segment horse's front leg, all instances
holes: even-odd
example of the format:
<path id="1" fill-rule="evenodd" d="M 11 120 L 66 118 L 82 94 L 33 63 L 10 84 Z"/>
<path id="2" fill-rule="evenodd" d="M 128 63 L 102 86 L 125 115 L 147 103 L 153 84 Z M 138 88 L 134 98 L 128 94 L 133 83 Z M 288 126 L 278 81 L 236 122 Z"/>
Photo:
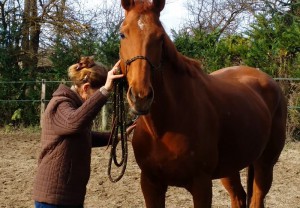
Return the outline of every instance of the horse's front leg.
<path id="1" fill-rule="evenodd" d="M 191 186 L 188 187 L 188 190 L 192 195 L 193 196 L 194 208 L 211 208 L 212 204 L 212 181 L 211 177 L 205 174 L 203 174 L 203 175 L 196 178 L 195 177 L 191 185 Z"/>
<path id="2" fill-rule="evenodd" d="M 141 186 L 147 208 L 165 208 L 165 196 L 167 189 L 167 185 L 161 183 L 150 179 L 142 172 L 141 175 Z"/>
<path id="3" fill-rule="evenodd" d="M 230 195 L 231 201 L 231 208 L 246 208 L 246 194 L 241 183 L 240 174 L 238 171 L 236 171 L 229 176 L 225 178 L 222 178 L 221 181 L 223 185 Z"/>

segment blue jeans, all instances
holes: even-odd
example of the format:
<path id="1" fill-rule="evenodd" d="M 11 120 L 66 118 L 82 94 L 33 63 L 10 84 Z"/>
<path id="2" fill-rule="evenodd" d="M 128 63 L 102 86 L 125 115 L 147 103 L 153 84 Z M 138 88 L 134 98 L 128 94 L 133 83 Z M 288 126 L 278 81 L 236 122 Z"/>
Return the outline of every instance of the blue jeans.
<path id="1" fill-rule="evenodd" d="M 73 205 L 75 206 L 69 205 L 55 205 L 39 202 L 35 201 L 35 208 L 84 208 L 83 205 Z"/>

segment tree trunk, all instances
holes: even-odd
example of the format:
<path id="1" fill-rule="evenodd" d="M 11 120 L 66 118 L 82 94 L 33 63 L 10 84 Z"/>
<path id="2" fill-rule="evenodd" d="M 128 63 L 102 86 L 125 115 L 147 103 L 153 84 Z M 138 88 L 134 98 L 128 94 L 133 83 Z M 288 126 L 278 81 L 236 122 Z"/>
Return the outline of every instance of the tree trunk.
<path id="1" fill-rule="evenodd" d="M 22 52 L 22 56 L 21 61 L 22 59 L 23 68 L 28 69 L 31 71 L 30 75 L 33 75 L 33 73 L 37 67 L 38 59 L 38 53 L 39 43 L 40 31 L 41 27 L 40 22 L 37 11 L 37 0 L 24 0 L 24 10 L 22 26 L 22 40 L 21 44 Z"/>

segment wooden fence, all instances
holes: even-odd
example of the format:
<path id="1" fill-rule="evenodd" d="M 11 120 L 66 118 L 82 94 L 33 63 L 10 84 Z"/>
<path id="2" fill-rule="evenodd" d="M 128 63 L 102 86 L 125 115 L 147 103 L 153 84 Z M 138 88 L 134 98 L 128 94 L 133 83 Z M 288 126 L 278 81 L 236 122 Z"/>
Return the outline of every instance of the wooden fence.
<path id="1" fill-rule="evenodd" d="M 64 80 L 60 81 L 48 81 L 44 79 L 40 80 L 42 81 L 10 81 L 2 82 L 0 80 L 0 87 L 3 83 L 7 84 L 26 83 L 41 83 L 41 91 L 40 100 L 13 100 L 9 99 L 5 100 L 6 99 L 0 99 L 0 103 L 3 102 L 40 102 L 40 118 L 41 118 L 45 110 L 48 101 L 46 97 L 47 84 L 50 83 L 57 83 L 57 85 L 61 83 L 70 83 Z M 102 107 L 101 116 L 101 129 L 107 129 L 107 121 L 108 115 L 107 106 Z M 284 82 L 293 82 L 300 83 L 300 78 L 273 78 L 277 81 Z M 289 109 L 300 109 L 300 106 L 288 106 Z"/>
<path id="2" fill-rule="evenodd" d="M 47 81 L 44 79 L 42 79 L 41 84 L 41 101 L 40 120 L 40 125 L 42 128 L 42 122 L 41 124 L 42 117 L 44 113 L 46 108 L 46 104 L 49 100 L 46 99 L 46 88 L 47 82 L 54 82 L 52 81 Z M 101 130 L 106 130 L 108 125 L 107 119 L 108 117 L 107 109 L 107 105 L 104 105 L 101 110 Z M 58 83 L 67 83 L 67 82 L 63 80 Z"/>

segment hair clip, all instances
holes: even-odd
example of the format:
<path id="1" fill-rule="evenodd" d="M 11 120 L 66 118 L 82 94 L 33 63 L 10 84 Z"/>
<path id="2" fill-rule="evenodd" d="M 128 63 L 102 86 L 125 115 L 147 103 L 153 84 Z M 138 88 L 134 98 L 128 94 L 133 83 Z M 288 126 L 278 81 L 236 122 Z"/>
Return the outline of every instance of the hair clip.
<path id="1" fill-rule="evenodd" d="M 88 72 L 85 76 L 82 81 L 85 82 L 87 82 L 91 73 L 92 72 Z"/>
<path id="2" fill-rule="evenodd" d="M 82 63 L 77 63 L 77 67 L 76 70 L 78 71 L 82 69 Z"/>

